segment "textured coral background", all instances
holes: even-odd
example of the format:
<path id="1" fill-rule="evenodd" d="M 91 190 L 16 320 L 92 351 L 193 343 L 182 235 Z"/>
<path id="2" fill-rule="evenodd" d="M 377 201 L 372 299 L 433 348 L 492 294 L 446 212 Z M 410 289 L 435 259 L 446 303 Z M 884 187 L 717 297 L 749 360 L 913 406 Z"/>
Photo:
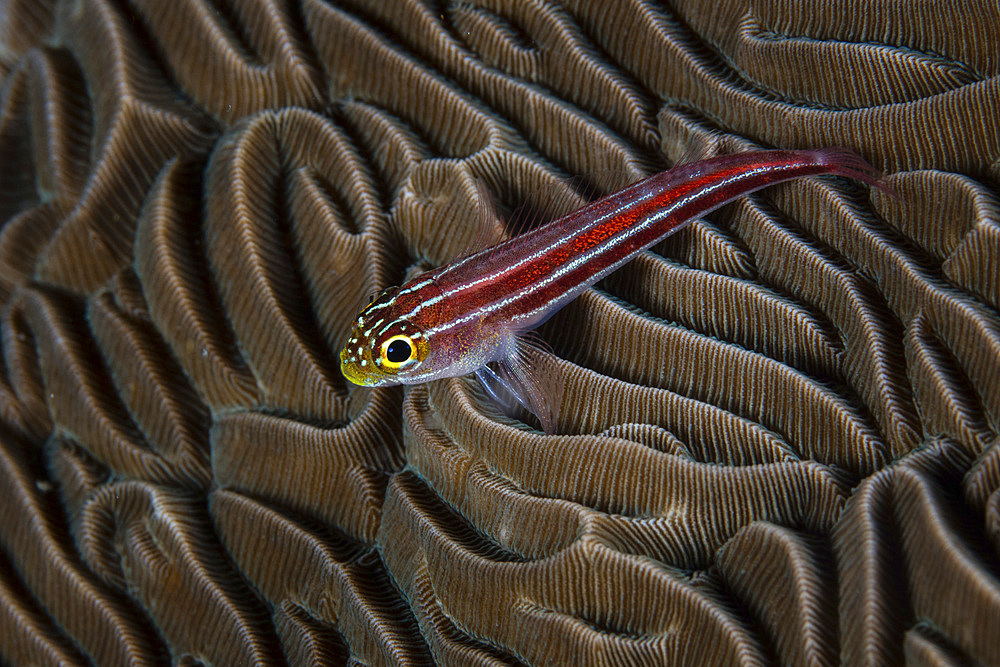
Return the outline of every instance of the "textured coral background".
<path id="1" fill-rule="evenodd" d="M 0 3 L 0 344 L 0 656 L 5 664 L 698 664 L 1000 664 L 1000 9 L 988 0 L 519 1 L 345 0 L 8 0 Z M 681 232 L 584 295 L 540 330 L 555 352 L 538 363 L 564 385 L 557 437 L 498 413 L 467 378 L 372 392 L 345 383 L 336 356 L 357 308 L 370 292 L 458 255 L 474 237 L 475 179 L 484 181 L 510 218 L 547 216 L 667 166 L 685 152 L 850 145 L 886 172 L 897 199 L 843 180 L 804 179 L 743 200 Z"/>

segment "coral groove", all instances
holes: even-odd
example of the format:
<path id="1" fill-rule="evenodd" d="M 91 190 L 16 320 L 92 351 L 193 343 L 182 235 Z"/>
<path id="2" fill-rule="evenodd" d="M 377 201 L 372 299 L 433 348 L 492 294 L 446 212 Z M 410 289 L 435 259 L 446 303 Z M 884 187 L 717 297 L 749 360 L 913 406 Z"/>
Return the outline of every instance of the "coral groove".
<path id="1" fill-rule="evenodd" d="M 1000 19 L 995 1 L 794 0 L 672 0 L 7 0 L 0 16 L 0 663 L 125 665 L 1000 664 L 1000 50 Z M 653 247 L 545 322 L 532 364 L 553 391 L 557 434 L 542 434 L 530 415 L 500 408 L 466 377 L 411 387 L 358 388 L 341 376 L 337 353 L 370 295 L 486 243 L 551 219 L 679 161 L 750 149 L 848 146 L 886 172 L 882 189 L 830 177 L 794 181 L 733 202 Z M 502 219 L 482 216 L 485 192 Z"/>

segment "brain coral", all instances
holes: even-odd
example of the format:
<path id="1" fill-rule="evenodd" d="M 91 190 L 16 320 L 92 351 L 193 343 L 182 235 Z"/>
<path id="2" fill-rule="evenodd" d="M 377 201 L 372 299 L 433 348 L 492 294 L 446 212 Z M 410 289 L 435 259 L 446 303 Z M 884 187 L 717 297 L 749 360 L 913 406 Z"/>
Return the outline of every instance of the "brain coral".
<path id="1" fill-rule="evenodd" d="M 493 664 L 1000 664 L 1000 16 L 995 1 L 940 3 L 905 0 L 613 0 L 337 0 L 7 0 L 0 12 L 0 657 L 4 664 Z M 554 214 L 667 166 L 684 154 L 837 144 L 851 146 L 886 172 L 890 195 L 832 178 L 800 180 L 736 202 L 644 254 L 559 313 L 540 332 L 551 348 L 539 367 L 562 386 L 557 437 L 502 414 L 466 378 L 378 391 L 353 387 L 338 373 L 337 353 L 359 304 L 373 291 L 458 255 L 473 241 L 477 179 L 494 194 L 510 223 Z"/>

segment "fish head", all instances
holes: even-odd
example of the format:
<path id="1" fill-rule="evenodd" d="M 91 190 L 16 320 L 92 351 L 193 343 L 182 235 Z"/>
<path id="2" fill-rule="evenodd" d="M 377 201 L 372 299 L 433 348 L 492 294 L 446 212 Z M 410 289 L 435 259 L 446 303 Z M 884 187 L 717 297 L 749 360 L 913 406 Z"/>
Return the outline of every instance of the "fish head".
<path id="1" fill-rule="evenodd" d="M 407 377 L 427 359 L 429 348 L 424 332 L 404 315 L 413 308 L 406 308 L 410 299 L 401 300 L 399 296 L 400 287 L 393 287 L 383 291 L 357 316 L 352 331 L 340 354 L 341 372 L 352 383 L 364 386 L 383 386 L 404 383 Z"/>
<path id="2" fill-rule="evenodd" d="M 341 370 L 346 379 L 355 384 L 372 387 L 416 383 L 441 376 L 440 362 L 446 362 L 443 355 L 435 353 L 427 332 L 437 321 L 440 307 L 436 307 L 435 297 L 438 293 L 430 281 L 417 279 L 402 286 L 389 288 L 380 293 L 357 317 L 340 356 Z"/>

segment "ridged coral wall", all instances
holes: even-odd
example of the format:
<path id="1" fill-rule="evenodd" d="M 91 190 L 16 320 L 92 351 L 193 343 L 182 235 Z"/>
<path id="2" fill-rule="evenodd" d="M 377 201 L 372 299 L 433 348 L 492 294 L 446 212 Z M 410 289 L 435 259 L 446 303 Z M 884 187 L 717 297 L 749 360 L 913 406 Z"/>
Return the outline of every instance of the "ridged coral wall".
<path id="1" fill-rule="evenodd" d="M 899 0 L 548 1 L 494 0 L 7 0 L 0 14 L 0 654 L 4 664 L 426 664 L 463 665 L 782 664 L 1000 664 L 1000 12 L 987 0 L 946 3 Z M 848 145 L 887 173 L 885 193 L 836 179 L 805 179 L 743 199 L 667 240 L 581 297 L 540 329 L 552 352 L 538 359 L 539 370 L 561 386 L 557 437 L 501 414 L 467 378 L 379 391 L 353 387 L 339 374 L 337 353 L 368 294 L 459 255 L 475 238 L 477 180 L 485 184 L 510 222 L 553 215 L 696 153 Z"/>

